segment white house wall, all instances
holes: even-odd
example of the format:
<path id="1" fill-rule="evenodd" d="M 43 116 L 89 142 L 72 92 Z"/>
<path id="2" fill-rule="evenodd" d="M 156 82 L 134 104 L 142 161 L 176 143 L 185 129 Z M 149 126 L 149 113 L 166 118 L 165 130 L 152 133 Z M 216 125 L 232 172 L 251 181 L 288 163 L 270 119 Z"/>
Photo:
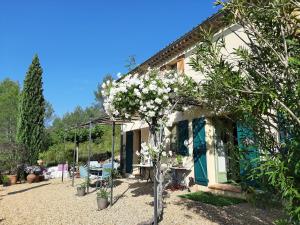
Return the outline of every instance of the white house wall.
<path id="1" fill-rule="evenodd" d="M 184 165 L 191 170 L 187 177 L 187 182 L 189 177 L 194 177 L 194 164 L 192 155 L 193 151 L 193 141 L 192 120 L 195 118 L 205 117 L 206 121 L 205 129 L 207 149 L 206 158 L 207 156 L 207 168 L 208 178 L 209 182 L 208 185 L 216 183 L 217 180 L 216 175 L 216 163 L 214 139 L 214 127 L 212 123 L 211 116 L 212 116 L 211 112 L 204 108 L 198 107 L 191 107 L 184 112 L 176 112 L 172 113 L 169 117 L 169 126 L 172 126 L 172 124 L 182 120 L 189 120 L 189 149 L 190 157 L 184 157 Z M 232 31 L 233 31 L 245 38 L 246 37 L 243 32 L 241 27 L 235 25 L 223 31 L 216 34 L 216 38 L 222 36 L 224 38 L 226 45 L 226 51 L 225 49 L 221 52 L 226 55 L 232 52 L 236 48 L 240 45 L 244 45 L 243 41 L 235 35 Z M 189 64 L 190 61 L 193 56 L 193 50 L 195 49 L 196 45 L 190 48 L 183 51 L 167 61 L 158 65 L 158 69 L 159 68 L 172 62 L 180 56 L 184 55 L 184 68 L 185 74 L 191 77 L 198 82 L 205 79 L 204 75 L 198 72 L 195 72 Z M 134 121 L 134 122 L 126 124 L 122 127 L 124 132 L 133 130 L 137 130 L 141 129 L 141 142 L 144 142 L 148 140 L 149 133 L 148 126 L 145 122 L 139 121 Z M 170 133 L 166 128 L 166 136 Z M 136 143 L 136 140 L 133 141 Z M 136 150 L 134 147 L 134 151 Z"/>

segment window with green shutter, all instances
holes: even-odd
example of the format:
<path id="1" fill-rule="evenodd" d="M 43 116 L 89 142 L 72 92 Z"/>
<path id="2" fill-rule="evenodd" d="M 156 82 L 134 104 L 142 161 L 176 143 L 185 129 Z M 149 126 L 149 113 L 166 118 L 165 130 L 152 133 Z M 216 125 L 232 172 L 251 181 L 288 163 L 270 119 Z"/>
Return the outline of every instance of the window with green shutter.
<path id="1" fill-rule="evenodd" d="M 182 120 L 184 121 L 179 121 L 177 124 L 177 138 L 178 150 L 178 154 L 185 156 L 187 156 L 189 155 L 189 151 L 187 147 L 187 146 L 184 145 L 184 142 L 187 140 L 189 140 L 189 124 L 188 120 Z"/>

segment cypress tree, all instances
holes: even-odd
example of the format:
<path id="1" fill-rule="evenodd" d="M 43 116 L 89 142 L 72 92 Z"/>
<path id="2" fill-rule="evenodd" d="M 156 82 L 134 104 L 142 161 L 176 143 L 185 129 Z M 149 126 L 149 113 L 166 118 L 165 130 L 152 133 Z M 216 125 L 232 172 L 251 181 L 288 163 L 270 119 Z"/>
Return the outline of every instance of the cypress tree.
<path id="1" fill-rule="evenodd" d="M 20 145 L 25 149 L 24 154 L 22 157 L 22 161 L 31 164 L 35 164 L 38 158 L 38 154 L 41 149 L 43 144 L 44 130 L 45 104 L 45 100 L 43 95 L 42 80 L 42 68 L 40 64 L 39 59 L 37 55 L 35 55 L 26 75 L 24 82 L 20 100 L 19 109 L 17 132 L 17 140 Z"/>

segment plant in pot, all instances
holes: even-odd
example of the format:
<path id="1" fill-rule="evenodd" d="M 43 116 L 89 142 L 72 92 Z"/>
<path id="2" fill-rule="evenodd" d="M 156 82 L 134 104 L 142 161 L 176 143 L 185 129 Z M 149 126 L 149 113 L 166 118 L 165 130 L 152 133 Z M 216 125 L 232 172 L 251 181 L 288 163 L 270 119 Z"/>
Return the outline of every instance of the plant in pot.
<path id="1" fill-rule="evenodd" d="M 97 200 L 98 210 L 101 210 L 107 208 L 108 204 L 108 197 L 109 193 L 106 188 L 100 188 L 98 192 L 97 193 Z"/>
<path id="2" fill-rule="evenodd" d="M 41 168 L 38 166 L 29 166 L 25 168 L 26 173 L 29 174 L 26 179 L 27 179 L 28 184 L 29 183 L 38 182 L 39 180 L 39 176 L 41 173 Z"/>
<path id="3" fill-rule="evenodd" d="M 10 175 L 8 177 L 10 181 L 10 184 L 13 185 L 17 183 L 17 172 L 16 168 L 12 169 L 11 168 Z"/>
<path id="4" fill-rule="evenodd" d="M 177 163 L 178 167 L 182 167 L 183 165 L 183 159 L 182 155 L 177 155 L 176 158 Z"/>
<path id="5" fill-rule="evenodd" d="M 86 194 L 86 190 L 87 184 L 86 182 L 82 182 L 84 183 L 79 184 L 77 188 L 77 195 L 80 196 L 84 196 Z"/>
<path id="6" fill-rule="evenodd" d="M 2 179 L 2 182 L 3 186 L 9 186 L 10 184 L 10 180 L 8 176 L 4 175 Z"/>

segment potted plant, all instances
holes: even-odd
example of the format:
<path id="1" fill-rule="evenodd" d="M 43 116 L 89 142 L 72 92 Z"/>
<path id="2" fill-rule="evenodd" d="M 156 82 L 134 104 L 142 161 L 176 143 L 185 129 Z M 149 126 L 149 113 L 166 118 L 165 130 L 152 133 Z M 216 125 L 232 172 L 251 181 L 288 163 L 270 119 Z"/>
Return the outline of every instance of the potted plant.
<path id="1" fill-rule="evenodd" d="M 98 192 L 97 193 L 97 200 L 98 210 L 101 210 L 107 208 L 108 204 L 108 198 L 109 192 L 105 189 L 107 188 L 100 188 Z"/>
<path id="2" fill-rule="evenodd" d="M 3 186 L 9 186 L 10 184 L 10 180 L 8 176 L 4 175 L 2 179 Z"/>
<path id="3" fill-rule="evenodd" d="M 41 168 L 38 166 L 29 166 L 25 168 L 26 173 L 30 175 L 27 176 L 27 182 L 29 183 L 38 182 L 39 180 L 39 176 L 41 173 Z"/>
<path id="4" fill-rule="evenodd" d="M 176 158 L 178 167 L 182 167 L 183 165 L 183 157 L 181 155 L 177 155 Z"/>
<path id="5" fill-rule="evenodd" d="M 16 169 L 12 169 L 14 170 L 11 170 L 11 175 L 8 176 L 9 180 L 10 180 L 10 184 L 13 185 L 17 183 L 17 173 Z"/>
<path id="6" fill-rule="evenodd" d="M 77 195 L 80 196 L 84 196 L 86 193 L 86 189 L 87 185 L 86 182 L 82 182 L 84 183 L 79 184 L 77 188 Z"/>

